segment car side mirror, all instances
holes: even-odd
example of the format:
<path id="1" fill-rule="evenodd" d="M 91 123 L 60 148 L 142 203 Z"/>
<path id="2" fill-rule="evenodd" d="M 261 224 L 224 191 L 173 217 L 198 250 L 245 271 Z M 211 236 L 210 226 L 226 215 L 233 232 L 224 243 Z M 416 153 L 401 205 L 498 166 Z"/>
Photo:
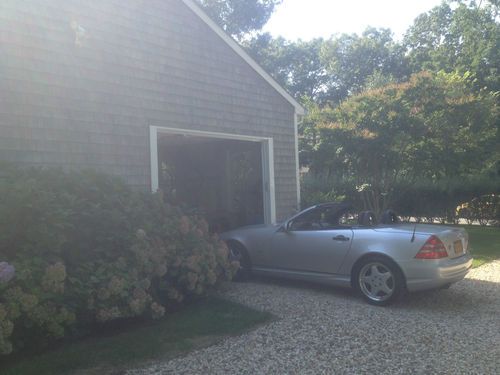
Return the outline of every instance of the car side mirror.
<path id="1" fill-rule="evenodd" d="M 284 223 L 283 223 L 278 230 L 278 232 L 281 232 L 286 233 L 290 231 L 292 221 L 288 221 Z"/>

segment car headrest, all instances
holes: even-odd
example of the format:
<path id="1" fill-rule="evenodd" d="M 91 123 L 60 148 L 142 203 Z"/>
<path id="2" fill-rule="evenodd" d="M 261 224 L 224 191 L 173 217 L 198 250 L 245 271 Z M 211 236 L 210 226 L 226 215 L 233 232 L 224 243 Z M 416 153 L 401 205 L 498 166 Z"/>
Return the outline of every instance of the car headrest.
<path id="1" fill-rule="evenodd" d="M 358 216 L 358 224 L 362 226 L 371 226 L 376 225 L 376 217 L 374 212 L 370 211 L 362 211 Z"/>
<path id="2" fill-rule="evenodd" d="M 389 210 L 384 211 L 381 216 L 380 221 L 381 224 L 392 224 L 397 223 L 400 221 L 395 211 L 389 209 Z"/>

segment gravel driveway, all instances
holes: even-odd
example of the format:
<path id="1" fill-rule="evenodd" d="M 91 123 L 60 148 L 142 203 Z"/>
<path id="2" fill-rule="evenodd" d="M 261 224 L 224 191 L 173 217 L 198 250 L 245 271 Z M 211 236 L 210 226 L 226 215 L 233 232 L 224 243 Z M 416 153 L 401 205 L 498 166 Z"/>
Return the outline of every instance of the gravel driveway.
<path id="1" fill-rule="evenodd" d="M 350 374 L 373 373 L 411 374 L 500 374 L 500 261 L 495 261 L 470 272 L 466 279 L 454 285 L 450 289 L 416 294 L 390 307 L 382 308 L 368 305 L 350 291 L 317 286 L 305 283 L 268 280 L 257 280 L 247 283 L 230 283 L 223 294 L 227 297 L 255 308 L 273 312 L 279 319 L 240 336 L 228 338 L 219 344 L 190 353 L 186 356 L 129 373 L 135 374 Z"/>

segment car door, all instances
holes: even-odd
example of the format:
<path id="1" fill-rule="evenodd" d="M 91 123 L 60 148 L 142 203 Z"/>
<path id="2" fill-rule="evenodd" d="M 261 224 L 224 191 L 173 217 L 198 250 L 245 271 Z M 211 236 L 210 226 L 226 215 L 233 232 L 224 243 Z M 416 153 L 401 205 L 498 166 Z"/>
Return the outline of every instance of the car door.
<path id="1" fill-rule="evenodd" d="M 317 212 L 307 212 L 304 217 L 297 217 L 284 229 L 275 233 L 272 242 L 272 258 L 273 268 L 299 271 L 328 273 L 333 274 L 338 272 L 351 246 L 353 238 L 353 230 L 348 227 L 340 227 L 337 222 L 331 223 L 324 219 L 330 214 L 324 209 Z"/>

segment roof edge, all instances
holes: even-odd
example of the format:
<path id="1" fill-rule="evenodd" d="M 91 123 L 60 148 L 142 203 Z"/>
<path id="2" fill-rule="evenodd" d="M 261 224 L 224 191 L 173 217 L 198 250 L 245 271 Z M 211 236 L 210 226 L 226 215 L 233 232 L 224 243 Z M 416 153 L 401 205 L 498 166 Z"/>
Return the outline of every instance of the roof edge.
<path id="1" fill-rule="evenodd" d="M 296 100 L 273 78 L 231 37 L 206 14 L 199 5 L 194 2 L 194 0 L 180 0 L 189 8 L 205 23 L 232 49 L 246 62 L 266 81 L 294 107 L 297 115 L 305 115 L 305 108 Z"/>

